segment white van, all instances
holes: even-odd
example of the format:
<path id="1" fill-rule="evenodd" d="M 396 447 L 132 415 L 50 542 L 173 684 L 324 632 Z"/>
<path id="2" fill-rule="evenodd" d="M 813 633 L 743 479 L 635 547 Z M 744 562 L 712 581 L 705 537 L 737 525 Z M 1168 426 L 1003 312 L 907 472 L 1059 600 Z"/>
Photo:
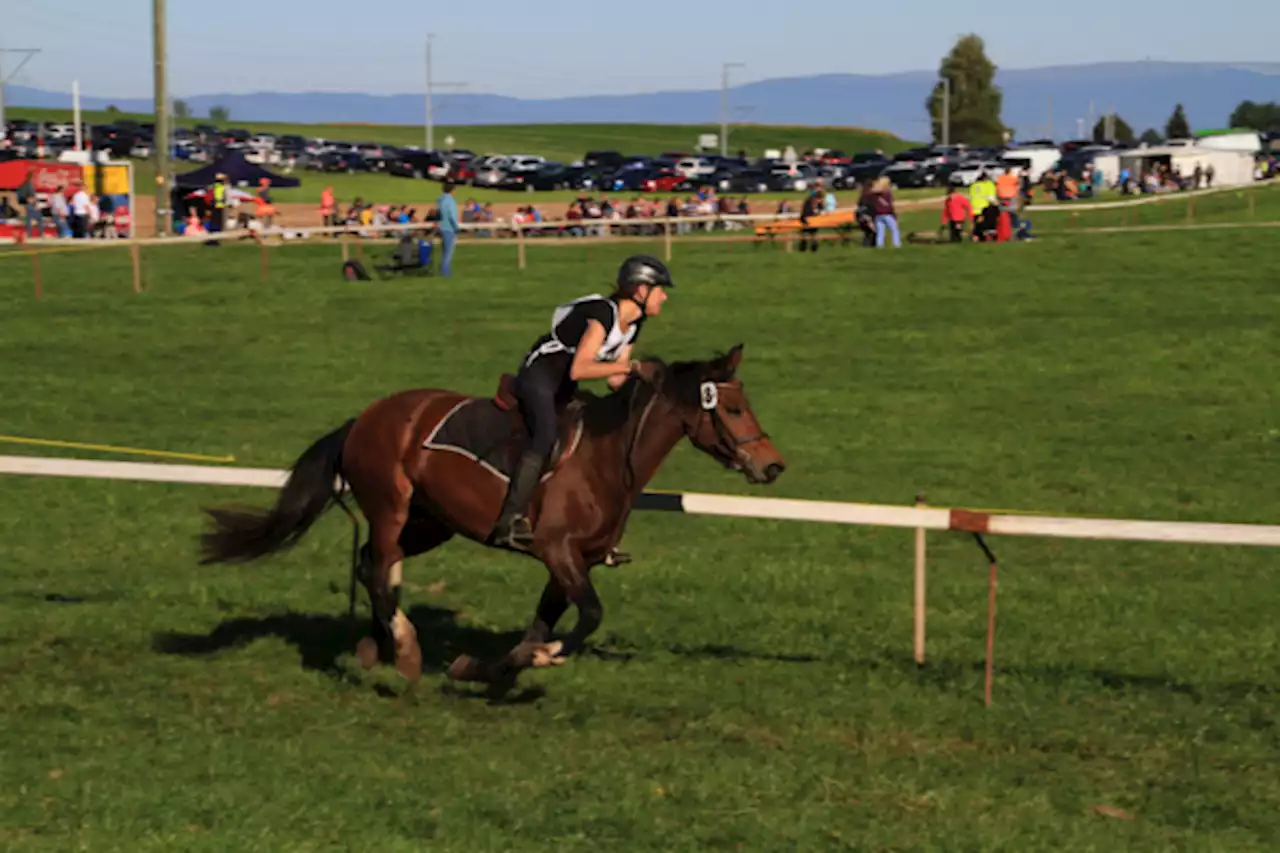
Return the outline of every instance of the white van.
<path id="1" fill-rule="evenodd" d="M 1061 159 L 1061 153 L 1056 147 L 1040 146 L 1033 147 L 1029 146 L 1021 148 L 1016 147 L 1006 150 L 1000 159 L 1004 163 L 1010 165 L 1016 169 L 1026 169 L 1032 182 L 1036 182 Z"/>

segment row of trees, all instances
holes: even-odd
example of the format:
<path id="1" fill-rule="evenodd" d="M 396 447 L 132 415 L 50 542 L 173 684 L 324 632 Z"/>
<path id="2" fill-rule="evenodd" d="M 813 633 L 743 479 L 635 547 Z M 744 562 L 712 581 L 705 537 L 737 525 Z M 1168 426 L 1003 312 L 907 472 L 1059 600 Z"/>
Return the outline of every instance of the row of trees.
<path id="1" fill-rule="evenodd" d="M 209 120 L 215 124 L 223 124 L 230 120 L 230 110 L 223 106 L 214 106 L 209 109 Z M 179 99 L 173 102 L 173 113 L 177 118 L 184 119 L 191 117 L 191 110 L 186 101 Z M 106 109 L 107 114 L 114 115 L 120 113 L 119 108 L 113 104 L 109 104 Z"/>
<path id="2" fill-rule="evenodd" d="M 1012 137 L 1012 131 L 1004 126 L 1001 117 L 1003 94 L 995 83 L 996 67 L 987 56 L 982 38 L 973 33 L 960 38 L 940 64 L 938 81 L 926 101 L 934 139 L 940 141 L 943 137 L 944 116 L 949 106 L 949 138 L 978 146 L 997 145 Z M 1136 136 L 1133 128 L 1118 115 L 1100 118 L 1092 129 L 1093 141 L 1105 141 L 1158 143 L 1163 139 L 1188 138 L 1193 134 L 1183 106 L 1179 102 L 1165 124 L 1163 136 L 1153 127 Z M 1280 104 L 1245 101 L 1231 115 L 1228 125 L 1266 132 L 1280 132 Z M 950 93 L 945 92 L 944 80 L 950 81 Z M 1107 130 L 1109 117 L 1111 121 L 1110 135 Z"/>

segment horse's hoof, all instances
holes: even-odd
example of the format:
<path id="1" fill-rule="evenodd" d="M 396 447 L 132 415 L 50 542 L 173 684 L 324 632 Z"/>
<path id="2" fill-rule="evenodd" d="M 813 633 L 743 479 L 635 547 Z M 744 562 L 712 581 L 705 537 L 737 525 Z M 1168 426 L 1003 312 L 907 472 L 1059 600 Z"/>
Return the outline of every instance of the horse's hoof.
<path id="1" fill-rule="evenodd" d="M 543 668 L 560 665 L 567 661 L 567 657 L 561 656 L 563 644 L 560 640 L 545 644 L 542 644 L 535 648 L 532 654 L 532 667 L 537 668 Z"/>
<path id="2" fill-rule="evenodd" d="M 371 637 L 364 637 L 357 643 L 356 650 L 356 655 L 362 667 L 367 670 L 373 668 L 378 663 L 379 655 L 378 643 Z"/>
<path id="3" fill-rule="evenodd" d="M 421 653 L 416 647 L 397 656 L 396 667 L 398 673 L 411 683 L 419 680 L 422 674 Z"/>

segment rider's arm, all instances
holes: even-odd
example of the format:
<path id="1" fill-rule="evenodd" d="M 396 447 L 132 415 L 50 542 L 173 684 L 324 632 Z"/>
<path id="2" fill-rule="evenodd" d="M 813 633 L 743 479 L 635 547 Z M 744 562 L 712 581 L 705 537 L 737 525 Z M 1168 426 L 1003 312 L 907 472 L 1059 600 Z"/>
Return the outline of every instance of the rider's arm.
<path id="1" fill-rule="evenodd" d="M 617 390 L 629 379 L 629 374 L 615 374 L 607 378 L 607 384 L 611 390 Z M 629 364 L 631 360 L 632 344 L 626 344 L 620 351 L 617 361 L 621 363 Z"/>
<path id="2" fill-rule="evenodd" d="M 618 375 L 624 375 L 630 372 L 630 360 L 620 360 L 616 362 L 599 362 L 595 360 L 595 355 L 604 341 L 606 332 L 603 325 L 596 320 L 591 319 L 587 321 L 586 329 L 577 346 L 570 369 L 570 378 L 574 381 L 603 378 Z"/>

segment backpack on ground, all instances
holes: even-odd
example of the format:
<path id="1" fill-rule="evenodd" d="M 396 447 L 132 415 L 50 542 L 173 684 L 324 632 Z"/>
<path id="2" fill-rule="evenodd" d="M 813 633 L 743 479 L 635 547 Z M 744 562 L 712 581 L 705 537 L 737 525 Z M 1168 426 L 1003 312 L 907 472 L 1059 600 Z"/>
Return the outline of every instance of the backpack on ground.
<path id="1" fill-rule="evenodd" d="M 372 280 L 368 273 L 360 261 L 356 260 L 349 260 L 343 263 L 342 271 L 344 279 L 348 281 L 370 281 Z"/>

